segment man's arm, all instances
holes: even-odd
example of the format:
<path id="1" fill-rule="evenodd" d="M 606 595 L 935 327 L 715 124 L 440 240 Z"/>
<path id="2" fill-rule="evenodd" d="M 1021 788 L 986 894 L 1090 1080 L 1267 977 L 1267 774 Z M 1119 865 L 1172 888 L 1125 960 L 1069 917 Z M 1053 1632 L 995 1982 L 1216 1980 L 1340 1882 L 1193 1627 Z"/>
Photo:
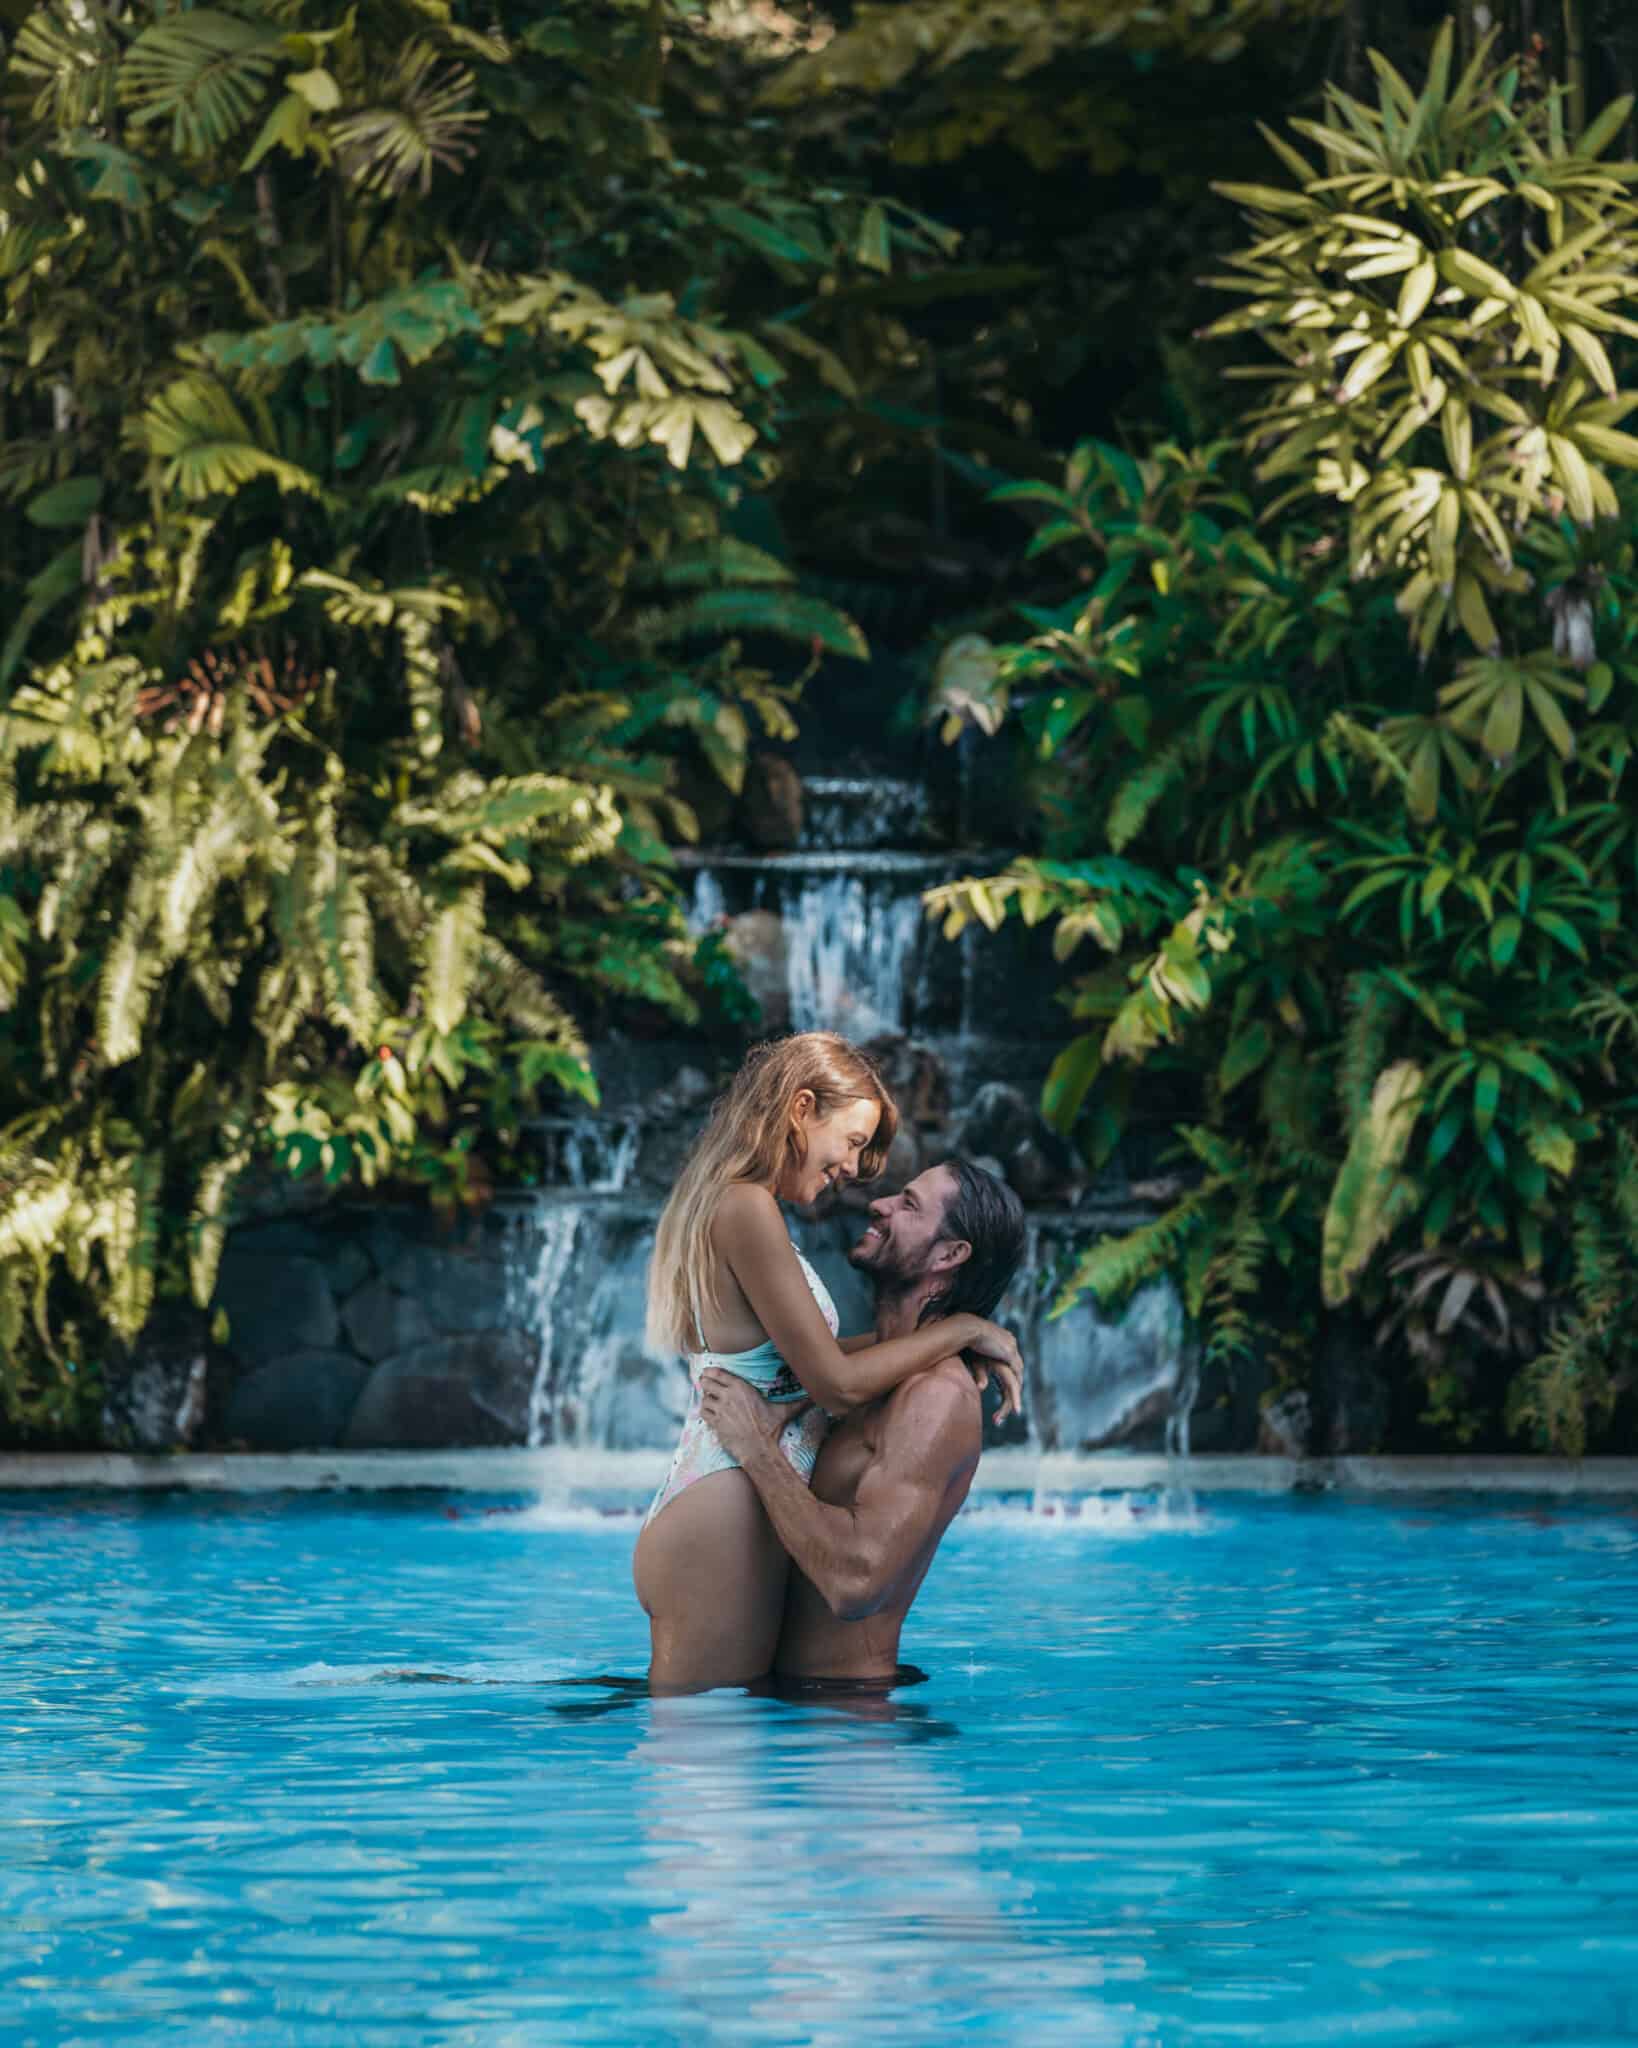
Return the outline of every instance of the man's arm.
<path id="1" fill-rule="evenodd" d="M 969 1474 L 976 1461 L 971 1409 L 978 1395 L 970 1380 L 927 1375 L 896 1394 L 880 1453 L 867 1470 L 852 1506 L 842 1508 L 819 1501 L 777 1447 L 779 1427 L 790 1418 L 790 1407 L 765 1402 L 743 1379 L 713 1370 L 701 1376 L 705 1418 L 755 1486 L 783 1547 L 840 1620 L 858 1620 L 880 1611 L 914 1563 L 935 1526 L 949 1486 Z"/>

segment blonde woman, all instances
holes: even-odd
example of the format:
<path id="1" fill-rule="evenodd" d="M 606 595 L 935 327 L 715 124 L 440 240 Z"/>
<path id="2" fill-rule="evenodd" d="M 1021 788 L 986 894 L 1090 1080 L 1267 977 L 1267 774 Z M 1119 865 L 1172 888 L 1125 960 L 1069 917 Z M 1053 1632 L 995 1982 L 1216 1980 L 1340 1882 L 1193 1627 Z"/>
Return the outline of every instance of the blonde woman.
<path id="1" fill-rule="evenodd" d="M 711 1367 L 744 1377 L 768 1399 L 792 1402 L 793 1419 L 781 1432 L 780 1446 L 795 1471 L 809 1478 L 831 1416 L 841 1416 L 962 1349 L 978 1356 L 1003 1384 L 1003 1414 L 1018 1405 L 1022 1364 L 1012 1335 L 978 1316 L 956 1315 L 886 1343 L 868 1335 L 838 1341 L 836 1309 L 821 1279 L 792 1243 L 777 1203 L 811 1203 L 827 1188 L 880 1173 L 898 1124 L 894 1105 L 870 1057 L 835 1034 L 814 1031 L 755 1048 L 711 1114 L 661 1215 L 650 1274 L 648 1333 L 652 1347 L 685 1352 L 694 1388 L 677 1453 L 640 1534 L 634 1562 L 635 1589 L 651 1621 L 651 1684 L 678 1690 L 747 1683 L 769 1671 L 777 1641 L 789 1564 L 753 1487 L 700 1414 L 700 1376 Z"/>

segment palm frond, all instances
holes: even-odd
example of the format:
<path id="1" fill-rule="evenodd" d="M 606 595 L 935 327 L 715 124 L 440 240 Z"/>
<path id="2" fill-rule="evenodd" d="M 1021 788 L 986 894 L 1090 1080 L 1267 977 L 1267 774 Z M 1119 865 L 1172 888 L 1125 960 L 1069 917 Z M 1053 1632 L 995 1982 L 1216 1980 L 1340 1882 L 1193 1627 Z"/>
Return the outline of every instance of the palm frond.
<path id="1" fill-rule="evenodd" d="M 136 127 L 169 120 L 173 147 L 182 155 L 209 153 L 223 146 L 253 114 L 284 49 L 277 29 L 214 9 L 199 8 L 149 24 L 133 42 L 120 67 L 119 89 Z"/>

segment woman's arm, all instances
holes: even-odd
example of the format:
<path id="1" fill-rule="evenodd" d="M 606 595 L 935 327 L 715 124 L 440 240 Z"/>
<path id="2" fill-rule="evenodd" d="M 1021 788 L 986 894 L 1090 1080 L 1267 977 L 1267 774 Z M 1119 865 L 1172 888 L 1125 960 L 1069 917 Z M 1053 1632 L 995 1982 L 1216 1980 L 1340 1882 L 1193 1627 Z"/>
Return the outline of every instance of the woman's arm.
<path id="1" fill-rule="evenodd" d="M 713 1227 L 713 1245 L 727 1263 L 759 1322 L 805 1390 L 830 1414 L 843 1415 L 962 1349 L 1002 1350 L 994 1363 L 1012 1407 L 1016 1407 L 1021 1367 L 1013 1339 L 979 1317 L 959 1315 L 934 1321 L 907 1336 L 844 1351 L 830 1331 L 797 1260 L 774 1197 L 764 1188 L 740 1182 L 723 1193 Z"/>

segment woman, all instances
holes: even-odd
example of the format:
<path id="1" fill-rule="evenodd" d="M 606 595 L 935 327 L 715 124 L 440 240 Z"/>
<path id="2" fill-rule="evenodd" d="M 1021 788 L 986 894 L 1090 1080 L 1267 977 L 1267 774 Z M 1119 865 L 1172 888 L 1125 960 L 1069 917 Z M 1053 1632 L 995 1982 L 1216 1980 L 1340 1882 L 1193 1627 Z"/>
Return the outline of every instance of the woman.
<path id="1" fill-rule="evenodd" d="M 869 1335 L 838 1341 L 836 1311 L 823 1282 L 791 1242 L 777 1202 L 811 1203 L 827 1188 L 880 1173 L 898 1124 L 894 1105 L 871 1058 L 835 1034 L 814 1032 L 755 1048 L 716 1107 L 686 1162 L 659 1222 L 649 1284 L 649 1344 L 687 1353 L 694 1390 L 676 1455 L 639 1538 L 634 1565 L 637 1594 L 651 1620 L 653 1686 L 687 1690 L 752 1682 L 770 1669 L 780 1626 L 788 1564 L 754 1489 L 701 1417 L 699 1380 L 707 1366 L 737 1373 L 769 1398 L 794 1404 L 780 1446 L 795 1470 L 809 1478 L 830 1416 L 842 1415 L 962 1349 L 979 1355 L 1003 1382 L 1005 1408 L 1016 1405 L 1022 1366 L 1011 1334 L 982 1318 L 958 1314 L 882 1344 Z"/>

